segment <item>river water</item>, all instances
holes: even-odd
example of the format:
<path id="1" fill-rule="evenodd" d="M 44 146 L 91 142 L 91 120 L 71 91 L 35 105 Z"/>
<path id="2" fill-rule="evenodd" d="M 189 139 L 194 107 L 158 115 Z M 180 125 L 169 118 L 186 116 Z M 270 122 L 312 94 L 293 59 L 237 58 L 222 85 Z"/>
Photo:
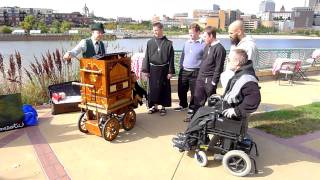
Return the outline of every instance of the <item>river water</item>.
<path id="1" fill-rule="evenodd" d="M 34 62 L 35 57 L 41 60 L 41 55 L 49 51 L 52 52 L 57 49 L 62 50 L 68 50 L 76 45 L 76 42 L 66 41 L 0 41 L 0 52 L 6 61 L 10 55 L 10 54 L 14 54 L 15 51 L 19 51 L 22 57 L 23 65 L 26 65 L 30 62 Z M 256 39 L 256 43 L 259 49 L 272 49 L 295 48 L 320 48 L 320 39 Z M 105 42 L 107 48 L 107 52 L 123 51 L 134 52 L 144 51 L 146 47 L 147 39 L 117 39 L 119 40 Z M 176 38 L 172 39 L 169 39 L 173 41 L 173 45 L 175 50 L 181 50 L 186 39 L 180 38 Z M 230 49 L 230 39 L 226 38 L 219 39 L 226 49 Z"/>

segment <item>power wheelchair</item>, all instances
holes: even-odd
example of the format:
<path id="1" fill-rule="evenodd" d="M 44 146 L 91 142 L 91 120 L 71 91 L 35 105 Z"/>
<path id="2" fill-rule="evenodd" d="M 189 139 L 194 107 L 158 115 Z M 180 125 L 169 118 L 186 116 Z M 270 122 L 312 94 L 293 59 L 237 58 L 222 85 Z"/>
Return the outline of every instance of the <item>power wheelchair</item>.
<path id="1" fill-rule="evenodd" d="M 193 116 L 188 126 L 187 130 L 183 133 L 178 133 L 176 137 L 172 138 L 173 146 L 178 148 L 180 152 L 194 150 L 195 152 L 194 157 L 200 166 L 206 166 L 208 162 L 206 152 L 209 151 L 214 153 L 223 155 L 222 164 L 227 171 L 233 175 L 238 176 L 245 176 L 251 172 L 253 161 L 254 171 L 257 174 L 256 162 L 252 155 L 249 155 L 254 147 L 255 151 L 255 156 L 259 155 L 256 143 L 253 140 L 246 132 L 247 130 L 247 119 L 230 119 L 223 116 L 222 113 L 225 105 L 220 96 L 212 95 L 208 100 L 208 106 L 201 107 Z"/>

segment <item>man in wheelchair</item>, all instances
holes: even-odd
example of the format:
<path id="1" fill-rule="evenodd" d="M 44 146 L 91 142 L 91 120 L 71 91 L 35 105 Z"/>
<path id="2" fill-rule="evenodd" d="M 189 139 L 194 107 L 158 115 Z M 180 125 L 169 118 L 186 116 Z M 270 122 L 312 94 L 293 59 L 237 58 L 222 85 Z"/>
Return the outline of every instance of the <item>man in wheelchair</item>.
<path id="1" fill-rule="evenodd" d="M 258 84 L 258 79 L 253 68 L 252 60 L 248 60 L 247 53 L 241 49 L 236 49 L 231 51 L 229 56 L 230 60 L 228 64 L 228 70 L 227 70 L 221 74 L 221 84 L 225 90 L 223 96 L 213 95 L 208 99 L 208 106 L 201 107 L 193 116 L 185 132 L 176 134 L 178 135 L 172 139 L 174 146 L 178 148 L 181 151 L 188 151 L 193 149 L 197 149 L 202 145 L 211 145 L 215 146 L 215 144 L 220 142 L 222 137 L 228 139 L 235 140 L 233 141 L 243 140 L 246 135 L 248 125 L 247 120 L 247 116 L 258 108 L 261 100 L 260 90 Z M 209 135 L 213 135 L 210 140 Z M 232 148 L 232 144 L 228 146 Z"/>

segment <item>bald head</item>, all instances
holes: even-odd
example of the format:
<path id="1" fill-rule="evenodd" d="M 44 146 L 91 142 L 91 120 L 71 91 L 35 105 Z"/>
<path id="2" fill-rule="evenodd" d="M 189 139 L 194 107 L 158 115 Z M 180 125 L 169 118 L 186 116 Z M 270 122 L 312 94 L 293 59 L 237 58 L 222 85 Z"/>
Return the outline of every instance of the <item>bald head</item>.
<path id="1" fill-rule="evenodd" d="M 245 37 L 244 30 L 244 26 L 243 21 L 239 20 L 235 20 L 237 21 L 232 22 L 229 26 L 228 30 L 229 36 L 231 40 L 231 42 L 233 45 L 237 45 L 241 40 L 241 39 Z"/>
<path id="2" fill-rule="evenodd" d="M 237 21 L 232 22 L 229 27 L 229 29 L 234 29 L 244 31 L 244 26 L 243 21 L 239 20 L 235 20 Z"/>

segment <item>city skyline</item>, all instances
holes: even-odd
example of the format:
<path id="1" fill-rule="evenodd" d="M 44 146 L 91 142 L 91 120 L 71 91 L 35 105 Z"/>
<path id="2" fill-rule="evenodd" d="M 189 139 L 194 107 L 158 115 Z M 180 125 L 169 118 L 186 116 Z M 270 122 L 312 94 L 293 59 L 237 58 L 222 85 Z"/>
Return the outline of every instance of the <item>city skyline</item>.
<path id="1" fill-rule="evenodd" d="M 93 11 L 96 16 L 108 18 L 125 17 L 131 17 L 136 20 L 150 20 L 153 15 L 161 16 L 166 15 L 170 17 L 175 13 L 187 12 L 191 18 L 193 9 L 212 9 L 214 4 L 219 5 L 221 9 L 225 10 L 230 9 L 238 9 L 247 14 L 257 14 L 259 10 L 259 5 L 261 1 L 257 0 L 244 0 L 240 2 L 239 0 L 198 0 L 197 3 L 191 3 L 181 0 L 176 0 L 172 1 L 166 0 L 162 0 L 161 4 L 155 5 L 159 1 L 141 0 L 132 1 L 124 0 L 108 1 L 101 2 L 96 0 L 71 0 L 67 1 L 63 0 L 47 1 L 25 0 L 24 1 L 18 0 L 0 0 L 0 7 L 11 6 L 17 6 L 23 8 L 46 8 L 55 10 L 62 13 L 69 13 L 77 11 L 82 13 L 85 3 L 91 12 Z M 293 7 L 299 7 L 304 6 L 306 0 L 293 0 L 289 1 L 285 0 L 274 0 L 276 5 L 274 10 L 279 11 L 282 5 L 284 5 L 285 9 L 290 12 Z M 308 6 L 308 1 L 306 1 L 306 2 Z"/>

